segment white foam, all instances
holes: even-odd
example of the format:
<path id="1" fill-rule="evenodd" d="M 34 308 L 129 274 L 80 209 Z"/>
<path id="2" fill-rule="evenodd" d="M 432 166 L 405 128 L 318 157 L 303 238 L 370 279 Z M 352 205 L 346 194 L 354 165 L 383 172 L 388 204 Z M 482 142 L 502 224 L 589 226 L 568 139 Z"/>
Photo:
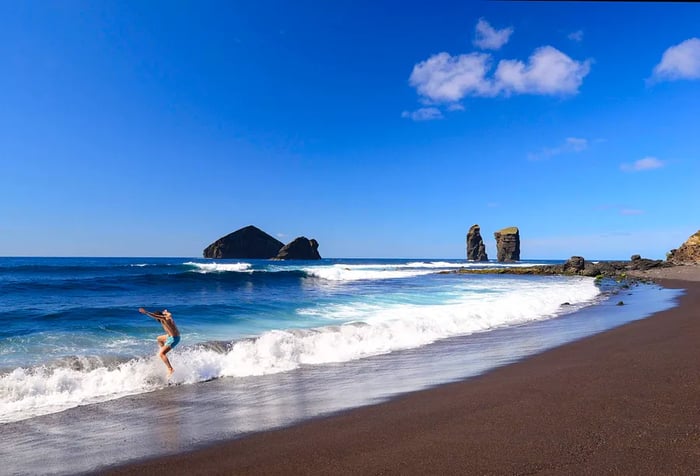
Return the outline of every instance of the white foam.
<path id="1" fill-rule="evenodd" d="M 201 273 L 222 272 L 242 272 L 249 271 L 251 267 L 251 264 L 242 262 L 236 263 L 206 263 L 186 262 L 184 265 L 195 267 L 194 271 Z"/>
<path id="2" fill-rule="evenodd" d="M 435 273 L 434 269 L 426 269 L 424 268 L 412 269 L 393 267 L 359 266 L 338 265 L 322 267 L 314 267 L 302 268 L 307 275 L 331 281 L 344 281 L 375 280 L 405 278 Z"/>
<path id="3" fill-rule="evenodd" d="M 169 355 L 176 370 L 172 380 L 177 383 L 194 383 L 214 378 L 252 376 L 288 371 L 300 366 L 349 361 L 398 350 L 422 346 L 440 339 L 550 318 L 592 302 L 600 292 L 592 278 L 558 279 L 524 282 L 507 280 L 490 281 L 487 288 L 481 281 L 465 282 L 464 288 L 473 292 L 451 292 L 431 302 L 392 301 L 388 298 L 342 304 L 304 309 L 300 313 L 323 315 L 336 324 L 313 329 L 268 331 L 256 338 L 233 342 L 231 348 L 224 352 L 201 346 L 187 346 L 186 336 L 182 346 Z M 88 403 L 110 400 L 127 395 L 152 391 L 165 385 L 163 365 L 157 356 L 136 359 L 114 366 L 96 366 L 94 361 L 79 371 L 65 366 L 49 368 L 17 369 L 0 376 L 0 423 L 19 420 Z M 567 302 L 572 305 L 562 308 L 562 302 Z"/>
<path id="4" fill-rule="evenodd" d="M 307 275 L 331 281 L 341 282 L 346 281 L 375 280 L 407 278 L 435 273 L 441 271 L 448 271 L 463 268 L 476 268 L 480 269 L 488 268 L 524 267 L 537 266 L 537 264 L 517 263 L 468 262 L 464 261 L 455 262 L 438 261 L 428 261 L 424 262 L 415 262 L 399 264 L 338 264 L 327 266 L 300 267 Z"/>

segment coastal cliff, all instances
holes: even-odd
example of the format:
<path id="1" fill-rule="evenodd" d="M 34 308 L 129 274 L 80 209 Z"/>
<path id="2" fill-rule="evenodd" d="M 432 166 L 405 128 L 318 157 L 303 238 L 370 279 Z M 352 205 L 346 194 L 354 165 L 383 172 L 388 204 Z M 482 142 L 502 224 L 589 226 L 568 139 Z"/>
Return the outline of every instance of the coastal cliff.
<path id="1" fill-rule="evenodd" d="M 668 254 L 667 260 L 674 264 L 700 264 L 700 230 L 694 234 L 677 249 L 671 250 Z"/>

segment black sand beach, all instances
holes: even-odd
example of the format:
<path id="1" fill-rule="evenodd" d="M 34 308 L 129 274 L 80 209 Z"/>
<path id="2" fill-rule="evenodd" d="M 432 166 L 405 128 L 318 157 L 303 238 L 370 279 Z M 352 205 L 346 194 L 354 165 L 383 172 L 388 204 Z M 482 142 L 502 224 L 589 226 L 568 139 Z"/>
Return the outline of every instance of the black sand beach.
<path id="1" fill-rule="evenodd" d="M 568 344 L 467 380 L 417 392 L 383 403 L 215 445 L 203 449 L 116 467 L 101 474 L 566 474 L 698 474 L 700 466 L 700 419 L 698 415 L 700 380 L 700 266 L 687 266 L 655 271 L 646 275 L 666 287 L 686 290 L 678 306 L 644 319 Z"/>

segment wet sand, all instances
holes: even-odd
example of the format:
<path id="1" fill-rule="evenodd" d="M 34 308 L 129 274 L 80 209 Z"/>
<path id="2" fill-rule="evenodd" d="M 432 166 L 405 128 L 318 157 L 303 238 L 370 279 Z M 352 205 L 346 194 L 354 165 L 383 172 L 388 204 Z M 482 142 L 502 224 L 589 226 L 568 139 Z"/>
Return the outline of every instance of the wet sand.
<path id="1" fill-rule="evenodd" d="M 677 307 L 543 353 L 468 380 L 402 396 L 388 402 L 302 423 L 288 428 L 260 433 L 190 452 L 135 463 L 112 469 L 109 474 L 538 474 L 700 474 L 700 266 L 657 269 L 651 278 L 666 287 L 686 289 Z"/>

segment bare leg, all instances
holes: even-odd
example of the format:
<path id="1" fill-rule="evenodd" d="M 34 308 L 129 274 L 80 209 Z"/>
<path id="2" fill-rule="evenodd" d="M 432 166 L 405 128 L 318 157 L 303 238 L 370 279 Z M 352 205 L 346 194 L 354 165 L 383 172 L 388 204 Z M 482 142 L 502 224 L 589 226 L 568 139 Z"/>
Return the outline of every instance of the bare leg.
<path id="1" fill-rule="evenodd" d="M 157 337 L 158 346 L 162 348 L 165 344 L 166 341 L 168 337 L 167 333 L 166 335 L 161 335 Z"/>
<path id="2" fill-rule="evenodd" d="M 158 354 L 168 369 L 168 373 L 167 376 L 168 378 L 173 375 L 174 370 L 166 354 L 171 350 L 171 346 L 161 346 L 161 348 Z"/>

